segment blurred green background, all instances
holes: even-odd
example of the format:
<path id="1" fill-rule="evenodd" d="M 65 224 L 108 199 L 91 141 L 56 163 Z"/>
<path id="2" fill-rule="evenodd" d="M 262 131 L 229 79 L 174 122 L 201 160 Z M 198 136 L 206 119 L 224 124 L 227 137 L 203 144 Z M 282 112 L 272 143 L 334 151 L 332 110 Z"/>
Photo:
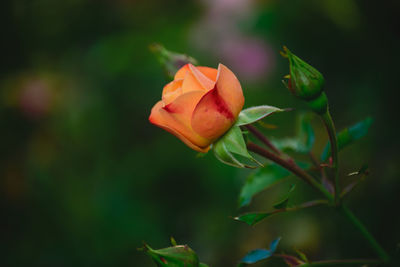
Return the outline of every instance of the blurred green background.
<path id="1" fill-rule="evenodd" d="M 348 199 L 349 205 L 387 250 L 393 255 L 399 255 L 400 234 L 399 127 L 399 54 L 400 37 L 399 1 L 312 0 L 302 1 L 200 0 L 196 1 L 118 0 L 5 0 L 0 3 L 1 36 L 0 87 L 0 146 L 1 266 L 153 266 L 150 258 L 136 250 L 144 241 L 156 248 L 169 246 L 169 236 L 174 236 L 178 243 L 189 244 L 198 254 L 201 260 L 211 266 L 233 266 L 249 250 L 265 246 L 278 235 L 282 237 L 279 250 L 292 253 L 294 247 L 301 249 L 312 259 L 363 257 L 372 258 L 374 254 L 356 230 L 332 210 L 321 208 L 279 215 L 254 227 L 249 227 L 229 218 L 238 214 L 237 201 L 240 188 L 249 172 L 226 166 L 217 161 L 212 154 L 200 158 L 177 139 L 147 122 L 151 107 L 160 99 L 162 88 L 166 82 L 161 68 L 147 46 L 154 42 L 163 43 L 168 49 L 186 53 L 198 59 L 201 65 L 216 66 L 220 62 L 231 68 L 241 81 L 246 99 L 246 107 L 262 104 L 298 108 L 290 113 L 273 115 L 264 122 L 279 126 L 267 132 L 274 137 L 294 135 L 296 113 L 306 107 L 294 98 L 281 83 L 282 77 L 288 73 L 288 62 L 278 55 L 282 45 L 286 45 L 295 53 L 316 67 L 325 75 L 332 114 L 339 129 L 348 126 L 369 115 L 375 119 L 369 136 L 341 153 L 342 176 L 358 169 L 363 163 L 369 163 L 371 175 Z M 268 210 L 279 195 L 289 185 L 284 183 L 258 196 L 248 210 Z M 298 182 L 294 201 L 313 199 L 316 194 Z M 327 138 L 319 121 L 314 120 L 318 140 L 314 152 L 320 152 Z M 280 266 L 278 262 L 260 264 L 256 266 Z"/>

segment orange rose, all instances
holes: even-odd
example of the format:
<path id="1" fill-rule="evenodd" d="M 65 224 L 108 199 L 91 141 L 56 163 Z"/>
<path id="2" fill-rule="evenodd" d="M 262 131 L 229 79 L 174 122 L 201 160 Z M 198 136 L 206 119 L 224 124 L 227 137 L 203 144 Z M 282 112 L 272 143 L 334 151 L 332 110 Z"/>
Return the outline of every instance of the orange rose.
<path id="1" fill-rule="evenodd" d="M 228 130 L 235 122 L 244 104 L 244 99 L 241 86 L 235 75 L 225 66 L 220 63 L 217 69 L 206 67 L 196 67 L 191 64 L 186 64 L 180 69 L 176 73 L 173 81 L 164 86 L 162 94 L 162 100 L 156 103 L 152 109 L 150 114 L 149 121 L 175 135 L 191 148 L 200 152 L 207 152 L 211 144 Z"/>

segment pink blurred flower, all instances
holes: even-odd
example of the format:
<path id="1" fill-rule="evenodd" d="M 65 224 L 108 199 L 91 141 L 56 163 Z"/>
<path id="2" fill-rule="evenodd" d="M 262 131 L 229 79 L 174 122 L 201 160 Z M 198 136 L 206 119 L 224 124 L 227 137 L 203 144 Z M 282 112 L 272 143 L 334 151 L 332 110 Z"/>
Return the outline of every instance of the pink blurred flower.
<path id="1" fill-rule="evenodd" d="M 207 6 L 207 10 L 204 16 L 196 26 L 192 29 L 192 35 L 193 45 L 204 51 L 214 53 L 214 57 L 218 57 L 218 61 L 226 62 L 238 75 L 248 80 L 256 80 L 266 78 L 273 68 L 275 64 L 275 58 L 269 46 L 266 42 L 255 36 L 247 35 L 240 31 L 237 26 L 241 22 L 250 20 L 254 10 L 254 0 L 202 0 Z"/>
<path id="2" fill-rule="evenodd" d="M 273 54 L 270 50 L 271 50 L 265 42 L 254 38 L 240 38 L 240 37 L 233 40 L 225 40 L 221 42 L 221 55 L 227 63 L 235 70 L 241 74 L 245 79 L 252 80 L 258 79 L 259 77 L 265 78 L 270 72 L 275 60 Z"/>
<path id="3" fill-rule="evenodd" d="M 23 113 L 32 118 L 38 118 L 44 116 L 50 110 L 52 99 L 52 93 L 47 83 L 39 79 L 31 79 L 26 82 L 22 86 L 19 97 L 19 105 Z"/>

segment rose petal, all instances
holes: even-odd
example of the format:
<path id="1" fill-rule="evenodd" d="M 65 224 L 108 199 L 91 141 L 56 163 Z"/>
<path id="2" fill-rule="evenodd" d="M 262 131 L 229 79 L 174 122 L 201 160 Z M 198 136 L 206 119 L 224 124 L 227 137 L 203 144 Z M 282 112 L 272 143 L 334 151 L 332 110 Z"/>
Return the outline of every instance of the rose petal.
<path id="1" fill-rule="evenodd" d="M 206 76 L 211 80 L 215 82 L 216 81 L 217 73 L 218 75 L 218 70 L 214 68 L 199 66 L 195 67 L 202 73 Z"/>
<path id="2" fill-rule="evenodd" d="M 171 82 L 164 86 L 162 94 L 162 100 L 165 106 L 172 102 L 179 96 L 182 94 L 182 88 L 183 79 L 179 79 L 181 80 L 175 80 Z"/>
<path id="3" fill-rule="evenodd" d="M 171 132 L 192 148 L 202 152 L 206 151 L 211 142 L 207 139 L 198 135 L 191 127 L 191 116 L 196 105 L 205 92 L 197 91 L 193 91 L 182 95 L 177 98 L 171 103 L 163 107 L 162 102 L 158 102 L 153 108 L 149 120 L 154 124 L 164 128 L 169 128 Z M 179 136 L 185 137 L 183 139 Z M 189 141 L 191 145 L 188 144 Z"/>
<path id="4" fill-rule="evenodd" d="M 233 114 L 236 119 L 242 109 L 244 104 L 244 98 L 242 89 L 240 83 L 234 73 L 225 66 L 219 63 L 218 69 L 218 73 L 216 85 L 216 89 L 218 90 L 218 93 L 228 106 L 230 110 Z"/>
<path id="5" fill-rule="evenodd" d="M 183 94 L 194 91 L 200 91 L 204 94 L 206 89 L 202 85 L 196 78 L 192 72 L 191 71 L 187 71 L 185 76 L 183 80 L 182 87 L 182 92 Z"/>
<path id="6" fill-rule="evenodd" d="M 180 68 L 176 73 L 174 77 L 174 80 L 183 79 L 188 71 L 190 71 L 189 66 L 189 64 L 186 64 Z"/>
<path id="7" fill-rule="evenodd" d="M 221 64 L 220 63 L 218 70 L 217 81 L 214 88 L 204 95 L 196 106 L 193 112 L 191 123 L 193 130 L 203 137 L 209 139 L 214 140 L 222 135 L 232 126 L 244 104 L 244 98 L 240 84 L 236 77 L 228 68 Z"/>
<path id="8" fill-rule="evenodd" d="M 191 72 L 199 83 L 208 91 L 212 89 L 214 89 L 213 88 L 215 84 L 215 80 L 212 80 L 202 73 L 201 71 L 191 64 L 189 64 L 189 68 L 191 71 Z"/>
<path id="9" fill-rule="evenodd" d="M 211 148 L 208 146 L 204 148 L 198 146 L 194 144 L 190 141 L 184 136 L 172 128 L 168 127 L 163 120 L 162 117 L 158 111 L 162 108 L 162 104 L 160 100 L 154 107 L 151 114 L 149 119 L 151 123 L 169 132 L 178 138 L 186 144 L 190 148 L 200 152 L 205 153 Z"/>

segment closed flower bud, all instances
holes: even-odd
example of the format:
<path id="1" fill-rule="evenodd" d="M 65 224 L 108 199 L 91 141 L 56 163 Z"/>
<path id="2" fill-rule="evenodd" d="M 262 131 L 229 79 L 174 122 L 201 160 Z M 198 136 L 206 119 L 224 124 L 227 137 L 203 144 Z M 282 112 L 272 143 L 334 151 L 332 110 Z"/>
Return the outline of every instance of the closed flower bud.
<path id="1" fill-rule="evenodd" d="M 287 86 L 292 93 L 297 97 L 303 100 L 307 101 L 311 109 L 317 113 L 322 114 L 327 110 L 328 103 L 326 95 L 323 91 L 324 83 L 324 79 L 321 73 L 316 69 L 295 55 L 286 47 L 284 47 L 284 51 L 281 55 L 289 59 L 290 74 L 284 78 L 288 78 Z"/>
<path id="2" fill-rule="evenodd" d="M 180 69 L 176 73 L 173 81 L 164 86 L 162 94 L 162 99 L 153 106 L 149 119 L 150 122 L 175 135 L 191 148 L 197 151 L 205 153 L 209 150 L 211 144 L 228 131 L 236 121 L 241 110 L 244 104 L 244 98 L 241 86 L 233 72 L 223 65 L 219 64 L 218 69 L 201 66 L 195 66 L 191 64 L 186 64 Z"/>

